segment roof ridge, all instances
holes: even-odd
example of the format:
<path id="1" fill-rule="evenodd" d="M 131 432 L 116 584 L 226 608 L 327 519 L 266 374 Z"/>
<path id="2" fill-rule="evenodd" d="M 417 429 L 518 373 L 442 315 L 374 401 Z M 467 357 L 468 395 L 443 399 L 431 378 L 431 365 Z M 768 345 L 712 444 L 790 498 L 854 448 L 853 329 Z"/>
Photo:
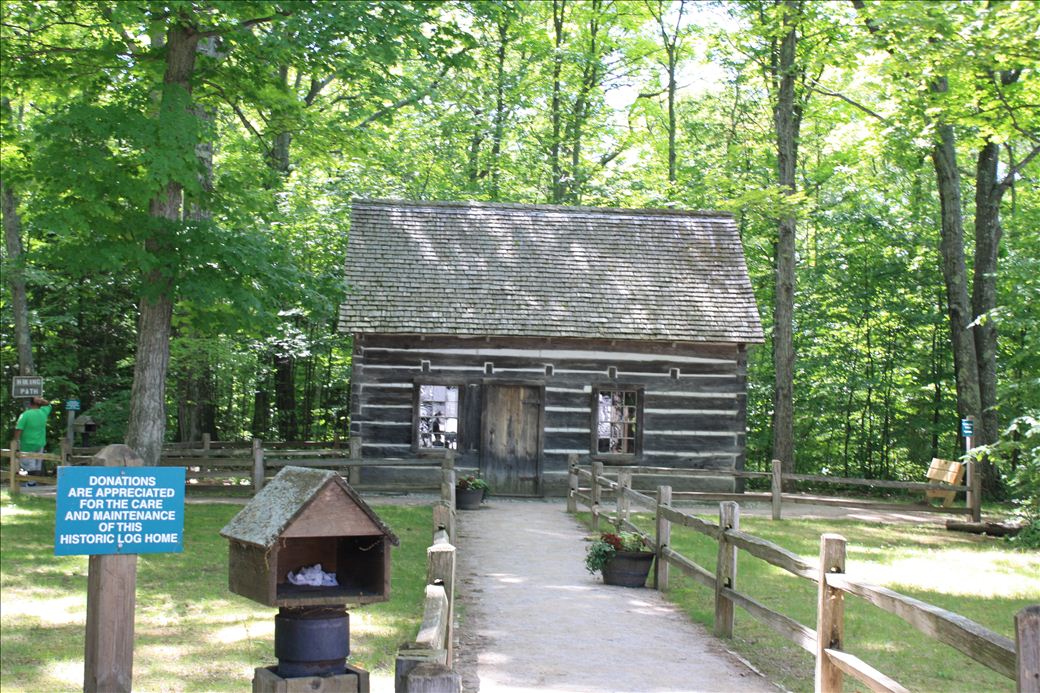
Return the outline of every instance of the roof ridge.
<path id="1" fill-rule="evenodd" d="M 402 206 L 416 208 L 428 207 L 433 208 L 477 208 L 524 211 L 537 210 L 565 212 L 578 212 L 612 214 L 624 216 L 672 216 L 734 219 L 733 213 L 711 210 L 690 210 L 670 208 L 630 208 L 518 203 L 510 202 L 495 202 L 456 200 L 437 200 L 423 201 L 382 198 L 352 198 L 351 206 L 368 206 L 379 207 Z"/>

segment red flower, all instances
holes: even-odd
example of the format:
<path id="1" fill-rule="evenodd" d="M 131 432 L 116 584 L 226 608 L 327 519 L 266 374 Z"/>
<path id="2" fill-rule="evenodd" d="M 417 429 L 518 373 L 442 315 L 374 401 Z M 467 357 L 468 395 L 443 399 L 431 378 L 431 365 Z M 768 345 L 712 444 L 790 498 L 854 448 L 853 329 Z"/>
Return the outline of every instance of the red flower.
<path id="1" fill-rule="evenodd" d="M 617 551 L 622 550 L 623 542 L 619 535 L 612 533 L 603 533 L 601 536 L 601 540 L 610 545 Z"/>

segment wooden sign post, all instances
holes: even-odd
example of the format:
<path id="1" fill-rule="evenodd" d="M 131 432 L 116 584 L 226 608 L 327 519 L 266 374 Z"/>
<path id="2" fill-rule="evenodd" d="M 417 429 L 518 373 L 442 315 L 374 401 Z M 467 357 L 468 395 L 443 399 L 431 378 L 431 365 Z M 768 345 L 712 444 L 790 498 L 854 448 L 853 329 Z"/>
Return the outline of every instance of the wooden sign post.
<path id="1" fill-rule="evenodd" d="M 84 674 L 84 693 L 122 693 L 131 691 L 132 681 L 137 554 L 105 554 L 89 556 Z M 98 466 L 143 466 L 143 461 L 130 447 L 123 445 L 109 445 L 94 456 L 93 463 Z"/>
<path id="2" fill-rule="evenodd" d="M 967 489 L 966 496 L 968 505 L 971 510 L 972 522 L 981 522 L 981 480 L 977 463 L 971 454 L 974 447 L 974 429 L 975 421 L 974 416 L 969 416 L 961 421 L 961 433 L 965 440 L 965 448 L 967 468 L 966 481 Z"/>
<path id="3" fill-rule="evenodd" d="M 132 683 L 137 554 L 179 552 L 183 550 L 184 502 L 184 467 L 145 467 L 141 458 L 127 445 L 109 445 L 94 456 L 92 466 L 59 466 L 55 521 L 54 555 L 89 555 L 83 689 L 87 693 L 122 693 L 131 691 Z"/>

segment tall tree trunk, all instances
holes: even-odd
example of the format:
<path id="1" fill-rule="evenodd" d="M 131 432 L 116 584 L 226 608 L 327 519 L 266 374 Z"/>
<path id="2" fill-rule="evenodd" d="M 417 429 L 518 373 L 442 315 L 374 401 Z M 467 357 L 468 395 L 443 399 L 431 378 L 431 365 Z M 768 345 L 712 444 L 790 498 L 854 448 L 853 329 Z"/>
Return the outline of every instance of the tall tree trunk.
<path id="1" fill-rule="evenodd" d="M 677 90 L 676 73 L 676 48 L 672 44 L 668 49 L 668 179 L 669 183 L 676 183 L 677 176 L 676 132 L 677 128 L 676 117 L 676 94 Z"/>
<path id="2" fill-rule="evenodd" d="M 207 356 L 203 369 L 203 375 L 200 379 L 200 427 L 202 433 L 209 433 L 216 440 L 220 440 L 217 428 L 217 398 L 215 378 L 212 362 Z"/>
<path id="3" fill-rule="evenodd" d="M 35 373 L 28 316 L 27 292 L 23 264 L 24 260 L 21 233 L 21 220 L 18 210 L 18 199 L 9 185 L 0 181 L 0 196 L 2 200 L 3 223 L 8 264 L 6 273 L 11 292 L 12 311 L 14 320 L 15 338 L 19 368 L 18 372 L 22 375 L 31 375 Z"/>
<path id="4" fill-rule="evenodd" d="M 313 429 L 313 413 L 316 396 L 315 390 L 320 388 L 320 383 L 315 382 L 314 374 L 316 367 L 317 353 L 305 360 L 303 380 L 303 399 L 299 427 L 300 436 L 302 440 L 314 440 Z M 314 326 L 312 325 L 308 340 L 315 341 Z"/>
<path id="5" fill-rule="evenodd" d="M 262 354 L 258 360 L 257 377 L 253 401 L 253 413 L 251 431 L 253 436 L 261 439 L 266 438 L 270 428 L 270 384 L 268 378 L 268 371 L 266 358 L 267 354 Z"/>
<path id="6" fill-rule="evenodd" d="M 177 437 L 180 442 L 200 442 L 202 432 L 213 433 L 212 429 L 204 426 L 204 410 L 208 407 L 212 410 L 212 402 L 206 399 L 207 383 L 212 374 L 207 363 L 194 363 L 184 371 L 178 382 L 177 423 Z M 195 153 L 200 165 L 199 181 L 201 196 L 198 200 L 185 195 L 184 202 L 184 218 L 201 225 L 209 222 L 212 216 L 205 199 L 213 189 L 213 143 L 204 137 L 196 144 Z M 213 111 L 197 105 L 192 111 L 200 121 L 212 125 L 214 118 Z M 198 51 L 205 53 L 204 44 L 211 44 L 213 40 L 199 41 Z"/>
<path id="7" fill-rule="evenodd" d="M 191 373 L 179 381 L 177 389 L 177 440 L 185 443 L 201 440 L 201 432 L 200 409 L 199 405 L 200 395 L 198 379 L 194 373 Z"/>
<path id="8" fill-rule="evenodd" d="M 781 460 L 784 473 L 795 473 L 795 458 L 793 420 L 793 374 L 794 364 L 793 319 L 796 255 L 796 220 L 793 214 L 785 212 L 778 225 L 778 239 L 775 247 L 776 261 L 773 349 L 775 377 L 772 429 L 772 458 Z M 778 183 L 786 195 L 793 195 L 796 191 L 796 175 L 801 109 L 796 100 L 795 88 L 797 76 L 795 63 L 798 38 L 796 26 L 792 21 L 797 12 L 797 5 L 791 0 L 785 0 L 784 24 L 787 30 L 780 43 L 777 79 L 779 86 L 774 114 L 778 161 Z"/>
<path id="9" fill-rule="evenodd" d="M 999 146 L 988 141 L 979 152 L 976 171 L 975 218 L 975 250 L 972 303 L 974 316 L 984 316 L 974 328 L 975 348 L 977 362 L 981 410 L 981 424 L 986 442 L 995 442 L 999 437 L 999 423 L 997 409 L 997 371 L 996 367 L 997 329 L 992 313 L 996 306 L 996 278 L 1001 230 L 999 213 L 1002 191 L 998 181 Z"/>
<path id="10" fill-rule="evenodd" d="M 580 202 L 581 193 L 587 174 L 583 173 L 581 162 L 585 131 L 584 127 L 590 115 L 591 103 L 591 95 L 600 78 L 600 45 L 599 40 L 601 0 L 592 0 L 588 31 L 589 43 L 584 55 L 580 84 L 571 109 L 570 120 L 565 129 L 566 140 L 570 150 L 570 173 L 568 182 L 562 186 L 561 201 L 573 204 Z"/>
<path id="11" fill-rule="evenodd" d="M 295 356 L 291 354 L 279 354 L 272 348 L 260 362 L 260 368 L 265 369 L 270 368 L 274 375 L 275 426 L 280 438 L 287 441 L 297 438 L 296 418 Z M 274 186 L 282 187 L 291 172 L 291 146 L 293 137 L 291 131 L 285 130 L 273 133 L 268 158 L 268 165 L 271 171 Z M 254 435 L 262 437 L 264 431 L 269 429 L 270 422 L 268 417 L 270 396 L 266 389 L 268 378 L 257 378 L 265 386 L 257 388 L 254 406 Z M 278 88 L 287 89 L 289 67 L 281 66 L 278 72 Z M 271 122 L 284 125 L 283 119 L 276 114 L 272 114 Z"/>
<path id="12" fill-rule="evenodd" d="M 501 173 L 501 157 L 502 143 L 504 138 L 506 105 L 505 100 L 505 66 L 511 21 L 509 13 L 503 13 L 498 24 L 498 40 L 496 68 L 496 98 L 493 127 L 490 168 L 491 174 L 491 184 L 490 197 L 492 201 L 498 201 L 500 197 Z"/>
<path id="13" fill-rule="evenodd" d="M 566 0 L 553 0 L 552 4 L 554 36 L 554 50 L 552 76 L 552 92 L 550 110 L 550 114 L 552 133 L 552 140 L 550 144 L 550 163 L 551 173 L 550 202 L 557 205 L 563 201 L 563 195 L 561 139 L 562 116 L 561 109 L 561 77 L 563 61 L 562 46 L 564 35 L 564 16 Z"/>
<path id="14" fill-rule="evenodd" d="M 940 347 L 941 340 L 940 335 L 940 321 L 933 322 L 931 358 L 931 371 L 933 392 L 932 407 L 931 458 L 939 458 L 940 450 L 939 445 L 940 439 L 942 404 L 942 375 L 943 371 L 942 356 L 945 352 Z M 942 312 L 942 296 L 937 297 L 939 311 Z"/>
<path id="15" fill-rule="evenodd" d="M 941 209 L 941 235 L 940 250 L 946 292 L 957 389 L 958 414 L 962 419 L 972 415 L 976 421 L 982 422 L 978 370 L 974 333 L 970 326 L 973 316 L 968 296 L 964 243 L 963 220 L 961 209 L 960 175 L 956 161 L 955 138 L 952 126 L 942 122 L 938 128 L 939 140 L 933 148 L 932 157 L 937 177 Z M 946 90 L 946 78 L 940 78 L 935 89 L 941 92 Z M 987 443 L 980 426 L 977 430 L 979 444 Z"/>
<path id="16" fill-rule="evenodd" d="M 475 125 L 473 133 L 471 137 L 467 155 L 467 177 L 473 186 L 481 179 L 480 154 L 485 137 L 485 125 L 483 121 L 484 111 L 478 107 L 473 113 L 473 117 Z"/>
<path id="17" fill-rule="evenodd" d="M 687 0 L 679 0 L 678 15 L 671 35 L 665 22 L 665 16 L 668 8 L 672 5 L 671 1 L 659 0 L 652 2 L 648 0 L 647 5 L 651 13 L 657 22 L 666 58 L 664 65 L 667 75 L 667 139 L 668 179 L 669 183 L 675 183 L 677 179 L 677 156 L 676 145 L 677 127 L 676 106 L 677 84 L 676 75 L 679 52 L 680 34 Z"/>
<path id="18" fill-rule="evenodd" d="M 866 376 L 867 386 L 866 397 L 861 415 L 860 428 L 860 474 L 865 478 L 875 478 L 873 462 L 873 399 L 875 371 L 872 338 L 872 326 L 869 317 L 866 322 L 866 353 L 867 363 Z"/>
<path id="19" fill-rule="evenodd" d="M 127 444 L 138 452 L 146 465 L 158 465 L 165 433 L 165 382 L 169 359 L 173 296 L 173 288 L 170 277 L 159 268 L 145 273 L 142 296 L 139 303 L 138 334 L 127 436 Z M 183 94 L 192 92 L 190 81 L 194 68 L 199 34 L 186 27 L 174 24 L 167 32 L 165 49 L 166 65 L 160 109 L 173 107 Z M 173 245 L 169 227 L 180 222 L 182 205 L 182 184 L 171 179 L 163 185 L 163 190 L 150 203 L 149 214 L 160 220 L 156 234 L 145 243 L 146 251 L 159 257 Z"/>
<path id="20" fill-rule="evenodd" d="M 16 346 L 20 375 L 31 375 L 35 374 L 28 315 L 28 304 L 23 261 L 22 225 L 18 207 L 18 198 L 4 175 L 0 174 L 0 209 L 2 207 L 5 247 L 9 264 L 6 273 L 10 287 Z M 9 99 L 4 97 L 0 103 L 0 112 L 5 120 L 13 120 L 13 111 Z"/>
<path id="21" fill-rule="evenodd" d="M 276 424 L 279 436 L 284 441 L 292 441 L 298 438 L 296 407 L 296 385 L 295 381 L 296 359 L 291 355 L 276 355 L 274 359 L 275 373 L 275 392 Z"/>
<path id="22" fill-rule="evenodd" d="M 889 338 L 886 348 L 885 364 L 883 370 L 885 382 L 884 387 L 882 433 L 880 460 L 881 467 L 880 478 L 890 478 L 891 470 L 890 466 L 891 448 L 891 434 L 893 422 L 893 408 L 894 370 L 893 366 L 895 349 L 891 332 L 889 332 Z"/>

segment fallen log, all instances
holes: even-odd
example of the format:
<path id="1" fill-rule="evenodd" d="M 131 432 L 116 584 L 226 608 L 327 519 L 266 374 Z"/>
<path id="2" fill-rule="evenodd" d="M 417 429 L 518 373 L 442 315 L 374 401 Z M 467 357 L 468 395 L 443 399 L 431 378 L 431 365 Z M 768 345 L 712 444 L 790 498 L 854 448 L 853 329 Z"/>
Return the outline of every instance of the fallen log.
<path id="1" fill-rule="evenodd" d="M 1012 524 L 993 522 L 970 522 L 954 520 L 947 520 L 946 525 L 947 530 L 994 536 L 1013 536 L 1017 534 L 1022 530 L 1024 525 L 1020 524 Z"/>

